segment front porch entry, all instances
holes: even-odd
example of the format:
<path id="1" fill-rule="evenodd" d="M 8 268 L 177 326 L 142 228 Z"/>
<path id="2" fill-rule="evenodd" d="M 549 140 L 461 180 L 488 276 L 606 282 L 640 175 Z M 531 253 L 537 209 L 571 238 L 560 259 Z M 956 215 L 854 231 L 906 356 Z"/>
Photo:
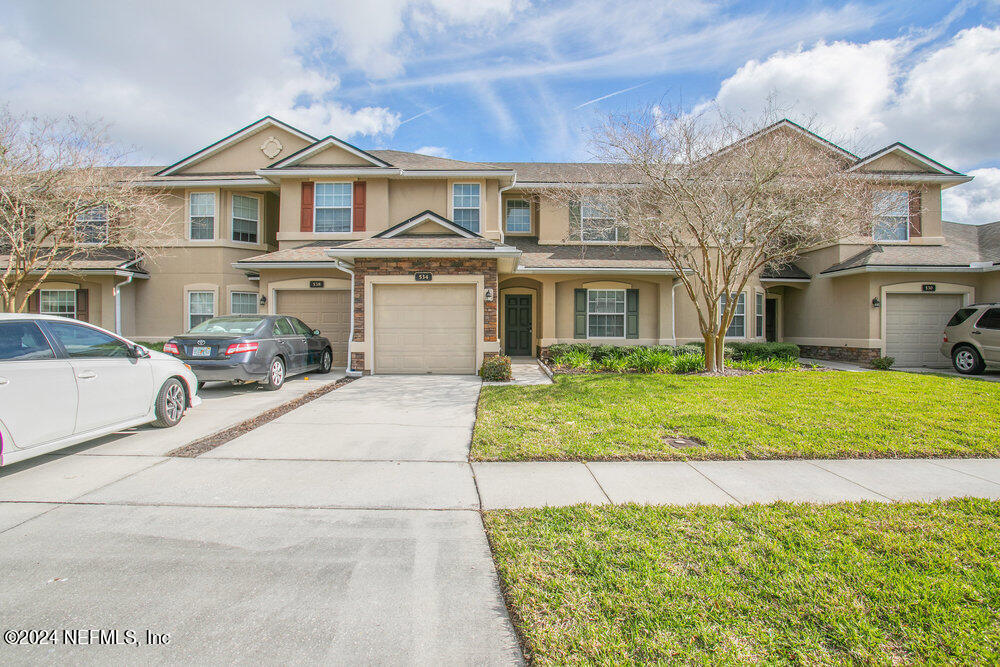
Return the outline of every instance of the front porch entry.
<path id="1" fill-rule="evenodd" d="M 532 296 L 528 294 L 507 294 L 504 299 L 505 317 L 504 336 L 505 354 L 509 356 L 529 356 L 533 355 L 532 344 Z"/>

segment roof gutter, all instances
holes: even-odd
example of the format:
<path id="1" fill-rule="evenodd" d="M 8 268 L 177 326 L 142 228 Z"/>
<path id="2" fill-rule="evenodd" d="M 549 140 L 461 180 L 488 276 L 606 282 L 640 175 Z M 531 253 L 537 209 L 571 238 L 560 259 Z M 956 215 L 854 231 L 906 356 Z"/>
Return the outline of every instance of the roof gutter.
<path id="1" fill-rule="evenodd" d="M 957 272 L 968 273 L 981 272 L 1000 269 L 1000 267 L 985 267 L 973 265 L 866 265 L 866 266 L 830 271 L 831 270 L 822 271 L 820 275 L 838 276 L 853 275 L 867 273 L 939 273 Z"/>
<path id="2" fill-rule="evenodd" d="M 504 193 L 514 187 L 517 183 L 516 172 L 514 172 L 510 185 L 499 188 L 498 193 L 498 226 L 500 237 L 500 242 L 504 243 L 504 217 L 503 202 L 502 198 Z"/>
<path id="3" fill-rule="evenodd" d="M 645 274 L 672 275 L 677 275 L 676 271 L 671 269 L 600 267 L 531 267 L 519 266 L 514 273 L 532 274 L 537 273 L 570 274 L 589 273 L 601 274 L 599 273 L 632 274 L 638 273 Z"/>
<path id="4" fill-rule="evenodd" d="M 330 261 L 288 262 L 280 262 L 266 261 L 262 262 L 244 261 L 230 263 L 232 267 L 238 269 L 287 269 L 310 268 L 335 268 Z"/>
<path id="5" fill-rule="evenodd" d="M 271 187 L 274 183 L 264 178 L 227 178 L 213 179 L 209 178 L 167 179 L 162 179 L 137 180 L 138 185 L 145 187 L 218 187 L 222 186 L 231 187 L 237 186 L 250 187 Z"/>
<path id="6" fill-rule="evenodd" d="M 325 251 L 328 256 L 336 258 L 340 257 L 349 258 L 353 257 L 366 258 L 415 257 L 434 257 L 481 258 L 506 257 L 515 258 L 520 257 L 522 251 L 514 249 L 508 250 L 490 249 L 353 249 L 330 248 Z"/>

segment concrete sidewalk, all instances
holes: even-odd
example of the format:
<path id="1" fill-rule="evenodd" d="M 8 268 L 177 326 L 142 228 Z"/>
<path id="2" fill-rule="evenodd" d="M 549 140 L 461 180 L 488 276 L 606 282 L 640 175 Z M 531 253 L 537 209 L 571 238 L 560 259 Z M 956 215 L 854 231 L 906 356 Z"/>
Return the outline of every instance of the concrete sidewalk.
<path id="1" fill-rule="evenodd" d="M 886 502 L 927 500 L 965 496 L 1000 499 L 1000 459 L 856 459 L 836 460 L 554 463 L 542 462 L 512 463 L 473 463 L 482 509 L 520 508 L 593 503 L 695 504 L 704 505 L 764 503 L 779 501 L 825 503 L 866 500 Z"/>

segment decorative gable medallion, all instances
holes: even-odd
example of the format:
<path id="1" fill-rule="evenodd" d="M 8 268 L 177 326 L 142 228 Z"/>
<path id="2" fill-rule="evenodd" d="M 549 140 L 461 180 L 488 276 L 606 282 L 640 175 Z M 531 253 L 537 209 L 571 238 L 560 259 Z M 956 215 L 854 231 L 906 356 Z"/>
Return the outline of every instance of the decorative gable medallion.
<path id="1" fill-rule="evenodd" d="M 269 159 L 273 159 L 279 155 L 283 149 L 283 147 L 279 140 L 272 136 L 270 136 L 261 144 L 260 149 L 265 156 Z"/>

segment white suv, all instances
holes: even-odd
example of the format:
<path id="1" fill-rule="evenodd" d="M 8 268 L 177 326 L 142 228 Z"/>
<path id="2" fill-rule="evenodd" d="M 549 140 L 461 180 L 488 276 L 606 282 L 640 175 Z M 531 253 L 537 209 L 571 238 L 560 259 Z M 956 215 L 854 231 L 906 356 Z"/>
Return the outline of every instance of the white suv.
<path id="1" fill-rule="evenodd" d="M 200 404 L 195 376 L 187 366 L 171 356 L 149 350 L 92 325 L 62 317 L 0 313 L 0 466 L 96 438 L 126 428 L 152 422 L 155 426 L 168 427 L 178 424 L 187 408 Z"/>

